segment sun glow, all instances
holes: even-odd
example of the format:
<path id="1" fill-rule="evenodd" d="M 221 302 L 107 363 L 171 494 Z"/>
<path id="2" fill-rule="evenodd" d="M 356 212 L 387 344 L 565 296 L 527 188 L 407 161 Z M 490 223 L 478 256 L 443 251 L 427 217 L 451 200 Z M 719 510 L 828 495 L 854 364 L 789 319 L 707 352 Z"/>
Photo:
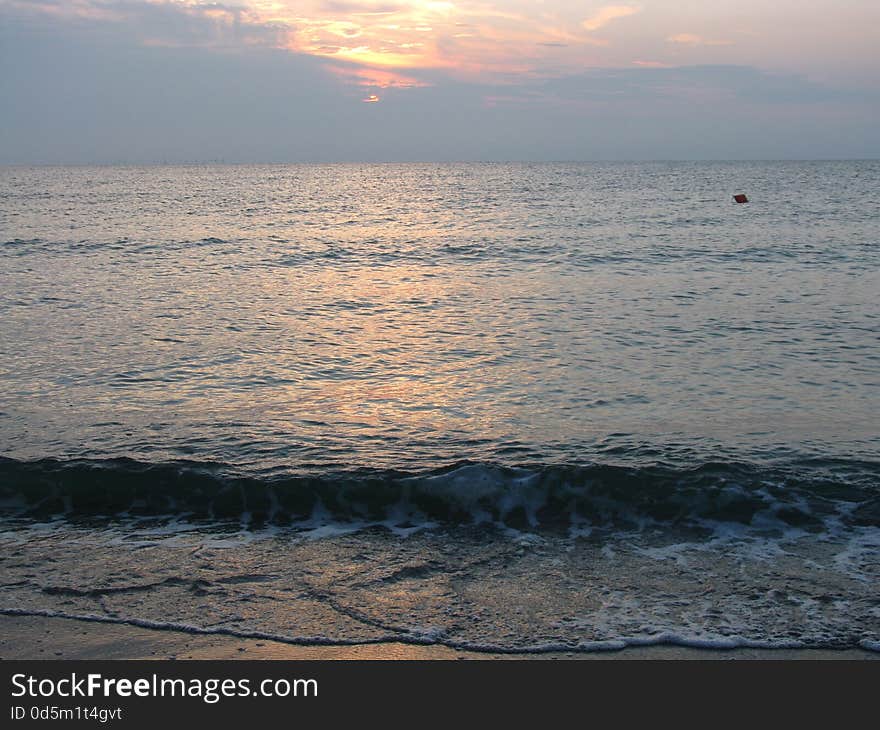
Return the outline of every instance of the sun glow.
<path id="1" fill-rule="evenodd" d="M 620 5 L 594 6 L 588 10 L 563 12 L 531 3 L 515 2 L 501 7 L 474 0 L 447 2 L 432 0 L 314 0 L 303 2 L 280 0 L 265 2 L 257 0 L 253 6 L 266 22 L 282 23 L 287 26 L 286 47 L 292 51 L 368 68 L 407 71 L 437 69 L 462 77 L 496 78 L 513 74 L 532 73 L 548 58 L 565 67 L 583 66 L 585 60 L 584 51 L 606 44 L 596 31 L 640 11 L 637 7 Z"/>
<path id="2" fill-rule="evenodd" d="M 527 80 L 574 77 L 595 69 L 691 66 L 746 66 L 784 72 L 860 80 L 873 87 L 877 74 L 876 40 L 871 33 L 880 17 L 875 0 L 850 0 L 844 13 L 830 0 L 803 1 L 781 0 L 769 5 L 763 0 L 693 2 L 685 0 L 323 0 L 0 0 L 0 10 L 17 22 L 45 21 L 55 24 L 75 24 L 83 29 L 100 28 L 128 43 L 159 48 L 195 47 L 236 53 L 264 49 L 283 50 L 331 61 L 330 66 L 351 69 L 346 75 L 362 86 L 367 77 L 356 75 L 355 70 L 383 71 L 374 84 L 382 88 L 408 88 L 454 81 L 509 85 Z M 790 15 L 796 24 L 784 33 L 780 30 Z"/>
<path id="3" fill-rule="evenodd" d="M 334 66 L 328 66 L 329 70 L 349 83 L 359 86 L 376 88 L 380 89 L 399 88 L 397 89 L 424 87 L 426 83 L 412 77 L 388 69 L 345 66 Z"/>

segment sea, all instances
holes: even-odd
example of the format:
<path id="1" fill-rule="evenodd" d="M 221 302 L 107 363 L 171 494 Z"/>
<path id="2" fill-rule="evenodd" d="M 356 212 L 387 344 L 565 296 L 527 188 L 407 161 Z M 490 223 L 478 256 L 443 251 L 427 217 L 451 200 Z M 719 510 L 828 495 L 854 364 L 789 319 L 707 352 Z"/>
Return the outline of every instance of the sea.
<path id="1" fill-rule="evenodd" d="M 738 162 L 208 165 L 204 166 L 0 167 L 0 615 L 45 616 L 310 645 L 412 644 L 495 654 L 578 654 L 664 644 L 711 648 L 880 648 L 880 160 L 813 162 Z"/>

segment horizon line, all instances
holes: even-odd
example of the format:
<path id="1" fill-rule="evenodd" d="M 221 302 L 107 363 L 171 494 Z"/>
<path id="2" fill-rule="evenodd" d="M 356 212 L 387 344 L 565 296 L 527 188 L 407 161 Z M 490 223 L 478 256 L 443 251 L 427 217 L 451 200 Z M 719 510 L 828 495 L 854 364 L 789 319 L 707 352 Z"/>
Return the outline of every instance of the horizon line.
<path id="1" fill-rule="evenodd" d="M 17 167 L 187 167 L 210 166 L 273 166 L 306 165 L 385 165 L 502 164 L 538 165 L 543 164 L 638 164 L 661 163 L 739 163 L 760 162 L 764 163 L 799 162 L 880 162 L 880 155 L 873 157 L 826 157 L 804 158 L 789 157 L 771 158 L 641 158 L 557 159 L 538 160 L 518 159 L 495 159 L 387 160 L 330 160 L 242 161 L 219 159 L 173 161 L 168 160 L 134 161 L 0 162 L 0 167 L 10 168 Z"/>

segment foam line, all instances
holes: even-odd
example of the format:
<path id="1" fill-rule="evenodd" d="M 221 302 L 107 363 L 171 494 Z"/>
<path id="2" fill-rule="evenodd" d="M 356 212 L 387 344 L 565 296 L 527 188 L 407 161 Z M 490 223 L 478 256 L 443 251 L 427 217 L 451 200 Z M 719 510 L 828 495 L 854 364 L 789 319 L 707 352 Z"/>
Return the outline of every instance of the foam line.
<path id="1" fill-rule="evenodd" d="M 521 655 L 539 655 L 553 653 L 592 653 L 608 651 L 620 651 L 630 647 L 675 646 L 708 650 L 757 649 L 775 650 L 786 649 L 831 649 L 842 650 L 858 648 L 880 654 L 880 641 L 864 639 L 855 644 L 843 644 L 839 642 L 811 643 L 794 640 L 756 640 L 739 636 L 721 637 L 715 639 L 688 637 L 670 632 L 664 632 L 650 636 L 624 637 L 615 639 L 581 642 L 577 644 L 550 643 L 521 646 L 510 646 L 472 643 L 452 640 L 438 632 L 416 633 L 395 633 L 374 637 L 299 637 L 254 630 L 243 630 L 220 627 L 201 627 L 190 624 L 152 620 L 134 617 L 120 617 L 95 614 L 73 614 L 42 609 L 0 608 L 0 615 L 41 617 L 130 626 L 152 630 L 169 631 L 198 635 L 215 635 L 247 640 L 263 640 L 297 646 L 352 646 L 394 643 L 424 646 L 443 646 L 451 649 L 475 653 Z"/>

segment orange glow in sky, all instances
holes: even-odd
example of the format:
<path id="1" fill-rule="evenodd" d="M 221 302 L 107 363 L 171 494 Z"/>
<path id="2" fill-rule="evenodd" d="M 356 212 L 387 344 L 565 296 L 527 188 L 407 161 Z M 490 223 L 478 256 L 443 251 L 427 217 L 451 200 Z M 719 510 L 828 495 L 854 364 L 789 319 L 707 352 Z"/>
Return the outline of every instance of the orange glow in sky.
<path id="1" fill-rule="evenodd" d="M 564 11 L 535 2 L 488 3 L 472 1 L 448 2 L 432 0 L 337 0 L 307 0 L 303 2 L 288 0 L 255 0 L 253 7 L 264 21 L 288 24 L 287 47 L 292 51 L 326 58 L 371 69 L 386 69 L 384 85 L 406 86 L 395 81 L 394 71 L 420 69 L 443 69 L 455 76 L 465 77 L 539 73 L 543 60 L 554 59 L 566 66 L 572 65 L 571 56 L 577 56 L 579 66 L 592 57 L 592 50 L 607 43 L 597 33 L 611 24 L 618 23 L 640 11 L 636 5 L 578 4 Z"/>
<path id="2" fill-rule="evenodd" d="M 82 21 L 111 23 L 129 17 L 142 22 L 133 8 L 144 6 L 191 16 L 203 33 L 196 42 L 181 40 L 181 34 L 146 22 L 138 33 L 142 44 L 161 46 L 193 43 L 204 46 L 258 45 L 275 47 L 336 62 L 330 68 L 358 85 L 379 88 L 408 88 L 429 85 L 421 76 L 437 80 L 440 75 L 466 81 L 499 82 L 560 77 L 595 68 L 612 68 L 738 65 L 799 74 L 874 77 L 877 69 L 876 28 L 880 20 L 880 4 L 873 0 L 816 0 L 807 4 L 800 0 L 708 0 L 696 4 L 693 0 L 465 0 L 239 0 L 229 4 L 208 0 L 142 0 L 141 4 L 112 0 L 72 0 L 38 3 L 27 0 L 0 0 L 0 6 Z"/>
<path id="3" fill-rule="evenodd" d="M 283 24 L 287 29 L 284 44 L 291 51 L 331 59 L 351 66 L 400 72 L 431 69 L 462 80 L 504 81 L 513 77 L 545 78 L 581 72 L 589 68 L 656 67 L 694 65 L 749 65 L 801 73 L 850 64 L 857 69 L 872 59 L 876 67 L 876 40 L 870 31 L 880 20 L 880 4 L 873 0 L 848 0 L 846 13 L 837 12 L 836 0 L 818 0 L 806 4 L 801 0 L 736 0 L 708 0 L 698 3 L 686 0 L 473 0 L 247 0 L 247 9 L 263 22 Z"/>

